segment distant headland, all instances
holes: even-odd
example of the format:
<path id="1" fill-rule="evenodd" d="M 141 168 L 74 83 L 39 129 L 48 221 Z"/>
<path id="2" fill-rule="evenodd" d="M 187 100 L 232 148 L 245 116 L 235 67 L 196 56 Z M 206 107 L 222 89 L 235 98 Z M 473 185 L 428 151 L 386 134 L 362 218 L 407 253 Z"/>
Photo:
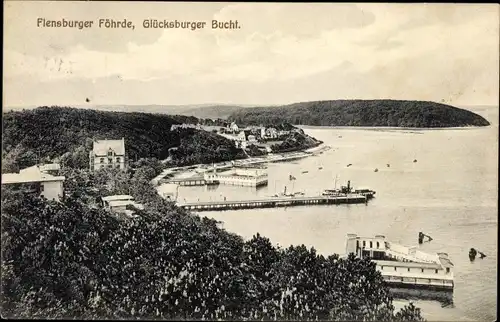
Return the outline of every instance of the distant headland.
<path id="1" fill-rule="evenodd" d="M 395 100 L 329 100 L 325 101 L 318 101 L 304 102 L 274 107 L 264 107 L 242 108 L 230 114 L 229 120 L 247 124 L 273 124 L 277 122 L 286 122 L 297 125 L 330 126 L 395 127 L 432 128 L 478 126 L 487 126 L 491 124 L 483 117 L 470 111 L 444 104 L 427 101 Z"/>

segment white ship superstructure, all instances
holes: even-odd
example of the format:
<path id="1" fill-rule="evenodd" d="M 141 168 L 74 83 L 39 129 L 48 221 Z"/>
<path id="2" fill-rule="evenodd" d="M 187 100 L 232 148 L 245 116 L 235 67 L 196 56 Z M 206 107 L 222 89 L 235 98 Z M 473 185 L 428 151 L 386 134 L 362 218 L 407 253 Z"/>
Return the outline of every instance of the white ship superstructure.
<path id="1" fill-rule="evenodd" d="M 387 283 L 392 286 L 401 287 L 409 287 L 445 290 L 453 290 L 454 285 L 453 264 L 448 257 L 448 253 L 441 253 L 431 254 L 420 251 L 416 246 L 410 247 L 387 241 L 383 235 L 377 235 L 374 237 L 361 237 L 355 234 L 347 234 L 346 251 L 347 254 L 352 253 L 361 258 L 369 257 L 376 265 L 377 270 L 381 273 Z"/>

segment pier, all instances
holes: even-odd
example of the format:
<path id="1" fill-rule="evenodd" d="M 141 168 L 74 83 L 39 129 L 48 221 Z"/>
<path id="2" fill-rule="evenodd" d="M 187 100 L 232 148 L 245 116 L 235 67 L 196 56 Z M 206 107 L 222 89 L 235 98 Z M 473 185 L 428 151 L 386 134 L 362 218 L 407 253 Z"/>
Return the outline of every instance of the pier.
<path id="1" fill-rule="evenodd" d="M 181 178 L 177 179 L 163 179 L 159 182 L 161 183 L 176 184 L 180 186 L 197 186 L 214 185 L 218 185 L 219 183 L 218 181 L 214 180 L 207 180 L 203 178 Z"/>
<path id="2" fill-rule="evenodd" d="M 367 199 L 366 196 L 358 195 L 350 195 L 348 196 L 341 196 L 329 197 L 325 196 L 309 197 L 292 197 L 270 198 L 254 200 L 224 201 L 209 201 L 186 203 L 178 203 L 178 206 L 187 210 L 200 211 L 212 211 L 227 210 L 248 209 L 265 208 L 286 207 L 310 205 L 346 204 L 356 204 L 367 203 Z"/>

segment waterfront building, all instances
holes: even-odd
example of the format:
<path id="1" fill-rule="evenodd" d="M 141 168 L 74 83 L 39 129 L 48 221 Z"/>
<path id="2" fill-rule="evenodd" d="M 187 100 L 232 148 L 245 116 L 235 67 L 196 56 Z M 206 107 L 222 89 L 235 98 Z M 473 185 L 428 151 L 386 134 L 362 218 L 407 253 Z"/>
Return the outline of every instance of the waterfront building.
<path id="1" fill-rule="evenodd" d="M 58 175 L 60 168 L 60 164 L 49 164 L 45 165 L 36 165 L 19 171 L 19 173 L 10 173 L 2 174 L 2 185 L 7 185 L 19 189 L 24 192 L 37 194 L 49 200 L 60 201 L 63 196 L 64 196 L 63 183 L 66 177 Z"/>
<path id="2" fill-rule="evenodd" d="M 204 173 L 204 179 L 207 181 L 215 181 L 220 184 L 242 186 L 251 186 L 255 187 L 268 184 L 268 176 L 266 168 L 256 167 L 235 167 L 229 170 L 221 172 L 212 171 Z"/>
<path id="3" fill-rule="evenodd" d="M 422 288 L 444 290 L 453 290 L 454 285 L 453 264 L 449 258 L 447 253 L 441 253 L 431 254 L 418 250 L 416 246 L 410 247 L 387 241 L 383 235 L 377 235 L 374 237 L 361 237 L 354 234 L 348 234 L 346 245 L 346 254 L 352 253 L 361 258 L 369 257 L 376 264 L 376 268 L 382 275 L 385 281 L 390 285 L 399 287 Z"/>
<path id="4" fill-rule="evenodd" d="M 125 141 L 123 137 L 121 140 L 99 140 L 93 142 L 93 150 L 89 153 L 90 165 L 90 170 L 97 170 L 101 168 L 108 168 L 125 169 L 126 165 L 126 160 Z"/>

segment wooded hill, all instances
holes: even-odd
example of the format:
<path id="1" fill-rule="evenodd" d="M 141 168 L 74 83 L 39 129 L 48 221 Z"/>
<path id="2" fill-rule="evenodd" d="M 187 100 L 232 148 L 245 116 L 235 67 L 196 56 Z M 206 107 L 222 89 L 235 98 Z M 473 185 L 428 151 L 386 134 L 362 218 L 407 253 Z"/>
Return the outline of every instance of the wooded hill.
<path id="1" fill-rule="evenodd" d="M 476 126 L 486 126 L 490 124 L 485 118 L 470 111 L 439 103 L 424 101 L 380 100 L 334 100 L 330 101 L 321 101 L 305 102 L 276 107 L 265 107 L 245 108 L 231 114 L 229 120 L 239 123 L 270 125 L 278 123 L 287 122 L 298 125 L 331 126 L 372 126 L 430 128 Z"/>
<path id="2" fill-rule="evenodd" d="M 177 148 L 173 154 L 172 163 L 179 165 L 201 163 L 208 163 L 236 159 L 245 157 L 243 152 L 235 147 L 232 142 L 216 134 L 194 129 L 177 129 L 171 132 L 171 124 L 192 123 L 192 117 L 139 113 L 110 112 L 64 107 L 40 107 L 35 109 L 3 113 L 3 138 L 2 163 L 15 164 L 21 168 L 32 165 L 44 158 L 51 160 L 64 155 L 68 163 L 78 163 L 80 168 L 88 165 L 88 153 L 92 148 L 92 142 L 96 139 L 119 139 L 124 138 L 128 157 L 133 160 L 148 157 L 155 157 L 159 159 L 165 159 L 170 156 L 171 148 Z M 2 166 L 3 172 L 6 166 Z"/>

